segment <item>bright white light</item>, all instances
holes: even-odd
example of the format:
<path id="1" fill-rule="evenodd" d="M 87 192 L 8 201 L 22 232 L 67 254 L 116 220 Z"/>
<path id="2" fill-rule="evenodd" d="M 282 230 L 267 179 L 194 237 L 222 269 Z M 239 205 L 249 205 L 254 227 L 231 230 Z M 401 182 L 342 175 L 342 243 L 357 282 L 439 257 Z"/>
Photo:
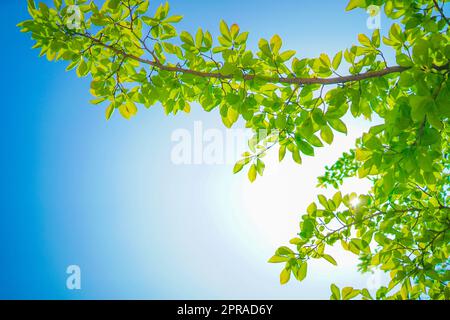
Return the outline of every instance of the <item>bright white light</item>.
<path id="1" fill-rule="evenodd" d="M 357 208 L 359 206 L 360 202 L 359 198 L 357 197 L 356 197 L 350 201 L 350 203 L 352 207 L 353 208 Z"/>
<path id="2" fill-rule="evenodd" d="M 354 122 L 349 128 L 348 136 L 336 135 L 334 143 L 330 146 L 320 149 L 316 149 L 316 157 L 303 157 L 303 165 L 295 164 L 287 155 L 283 163 L 279 165 L 277 148 L 272 149 L 268 156 L 264 160 L 266 164 L 266 169 L 263 177 L 259 177 L 253 185 L 248 182 L 245 173 L 241 177 L 241 204 L 245 213 L 245 223 L 251 226 L 246 230 L 253 239 L 259 243 L 260 248 L 255 248 L 258 250 L 277 247 L 285 244 L 299 232 L 298 224 L 302 215 L 306 214 L 306 209 L 310 203 L 317 202 L 317 195 L 322 194 L 330 198 L 338 191 L 331 187 L 325 189 L 317 187 L 317 177 L 325 173 L 325 166 L 333 164 L 343 153 L 355 147 L 355 139 L 368 129 L 362 123 Z M 361 193 L 370 190 L 371 184 L 367 179 L 350 178 L 345 181 L 343 186 L 339 188 L 343 195 L 355 192 Z M 352 200 L 352 206 L 359 206 L 359 198 Z"/>

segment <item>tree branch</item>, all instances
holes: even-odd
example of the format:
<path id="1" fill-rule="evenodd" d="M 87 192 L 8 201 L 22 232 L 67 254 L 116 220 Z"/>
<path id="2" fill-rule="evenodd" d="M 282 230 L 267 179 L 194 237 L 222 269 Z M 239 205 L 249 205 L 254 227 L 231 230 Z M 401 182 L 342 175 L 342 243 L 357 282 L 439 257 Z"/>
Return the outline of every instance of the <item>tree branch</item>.
<path id="1" fill-rule="evenodd" d="M 445 14 L 443 10 L 439 5 L 437 1 L 438 0 L 433 0 L 434 5 L 439 12 L 443 19 L 446 21 L 447 25 L 450 25 L 450 21 L 449 20 L 445 15 Z"/>
<path id="2" fill-rule="evenodd" d="M 341 84 L 349 82 L 359 81 L 367 79 L 380 77 L 395 73 L 400 73 L 410 69 L 410 67 L 395 66 L 376 71 L 370 71 L 359 74 L 329 78 L 300 78 L 274 77 L 259 75 L 248 74 L 243 76 L 244 81 L 258 80 L 262 80 L 267 82 L 299 85 L 305 85 L 320 84 L 324 85 Z M 165 65 L 157 61 L 150 60 L 133 55 L 105 43 L 88 34 L 75 32 L 72 34 L 90 39 L 95 44 L 104 47 L 126 58 L 132 59 L 159 69 L 163 71 L 183 73 L 205 78 L 226 79 L 233 79 L 233 75 L 225 75 L 218 72 L 205 72 L 188 69 L 176 66 L 171 66 Z"/>

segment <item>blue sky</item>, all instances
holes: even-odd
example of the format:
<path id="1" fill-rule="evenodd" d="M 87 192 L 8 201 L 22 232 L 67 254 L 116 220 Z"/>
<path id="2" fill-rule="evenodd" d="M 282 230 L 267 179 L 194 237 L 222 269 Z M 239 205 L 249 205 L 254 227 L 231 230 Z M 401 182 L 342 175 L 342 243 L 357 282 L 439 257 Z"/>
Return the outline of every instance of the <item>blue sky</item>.
<path id="1" fill-rule="evenodd" d="M 33 44 L 28 35 L 19 32 L 15 24 L 27 18 L 26 1 L 3 2 L 0 21 L 4 45 L 1 51 L 2 69 L 1 85 L 3 89 L 1 127 L 2 168 L 0 214 L 0 298 L 105 299 L 209 299 L 234 298 L 275 299 L 328 298 L 330 282 L 358 287 L 366 285 L 367 277 L 356 274 L 355 261 L 343 257 L 339 268 L 318 264 L 311 271 L 311 276 L 302 284 L 293 282 L 283 288 L 278 281 L 280 266 L 265 263 L 276 249 L 296 234 L 300 212 L 315 198 L 315 177 L 343 151 L 351 147 L 355 137 L 368 127 L 367 123 L 352 121 L 349 137 L 340 136 L 334 146 L 320 152 L 317 158 L 308 160 L 301 168 L 289 162 L 279 165 L 272 161 L 264 177 L 251 186 L 244 175 L 232 176 L 232 165 L 210 166 L 177 166 L 171 163 L 171 133 L 180 127 L 192 130 L 194 121 L 202 121 L 206 128 L 223 128 L 217 113 L 205 114 L 195 107 L 192 114 L 166 117 L 158 106 L 148 110 L 141 110 L 136 118 L 128 122 L 116 116 L 109 122 L 104 121 L 104 108 L 90 105 L 89 80 L 64 71 L 65 65 L 38 58 L 38 52 L 30 49 Z M 250 31 L 250 43 L 253 48 L 260 37 L 268 38 L 276 32 L 282 37 L 286 48 L 296 49 L 300 57 L 313 57 L 325 51 L 331 55 L 355 43 L 358 33 L 368 33 L 364 11 L 345 13 L 346 1 L 285 1 L 251 0 L 203 1 L 171 0 L 172 12 L 186 16 L 179 29 L 194 31 L 200 26 L 217 33 L 219 19 L 239 24 L 242 30 Z M 65 288 L 66 266 L 78 264 L 82 271 L 82 291 L 70 291 Z M 362 187 L 356 182 L 349 189 Z"/>

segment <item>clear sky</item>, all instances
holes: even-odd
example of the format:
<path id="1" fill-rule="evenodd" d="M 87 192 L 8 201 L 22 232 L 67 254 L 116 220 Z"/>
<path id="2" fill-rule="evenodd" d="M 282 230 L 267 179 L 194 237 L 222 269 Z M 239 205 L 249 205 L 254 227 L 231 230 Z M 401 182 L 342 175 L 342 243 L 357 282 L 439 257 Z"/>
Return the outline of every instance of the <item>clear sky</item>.
<path id="1" fill-rule="evenodd" d="M 192 114 L 166 117 L 159 106 L 141 111 L 132 121 L 126 121 L 115 115 L 109 123 L 104 120 L 104 108 L 90 105 L 89 79 L 78 79 L 74 73 L 65 73 L 65 63 L 51 63 L 38 57 L 38 51 L 31 50 L 32 42 L 28 35 L 19 33 L 16 23 L 28 18 L 25 1 L 2 1 L 0 25 L 2 30 L 1 71 L 2 102 L 1 131 L 2 167 L 0 217 L 0 298 L 46 298 L 69 299 L 89 298 L 154 299 L 218 299 L 222 298 L 277 299 L 329 298 L 329 283 L 359 287 L 365 286 L 369 276 L 356 274 L 355 261 L 338 254 L 338 268 L 321 263 L 310 268 L 310 277 L 303 283 L 293 282 L 285 286 L 279 286 L 280 266 L 266 263 L 277 247 L 285 244 L 297 233 L 299 217 L 317 193 L 315 178 L 344 151 L 351 147 L 355 138 L 369 126 L 363 122 L 351 122 L 349 137 L 340 135 L 332 147 L 321 150 L 316 158 L 305 160 L 302 167 L 287 161 L 280 165 L 270 160 L 264 177 L 251 186 L 244 175 L 232 175 L 232 165 L 195 165 L 176 166 L 171 162 L 172 132 L 180 127 L 193 131 L 194 121 L 202 121 L 204 128 L 223 128 L 217 112 L 206 114 L 195 107 Z M 345 13 L 346 1 L 252 0 L 203 1 L 171 0 L 172 12 L 186 16 L 179 29 L 194 31 L 200 26 L 217 33 L 219 19 L 239 24 L 242 30 L 250 31 L 250 43 L 253 48 L 261 36 L 267 38 L 276 33 L 282 37 L 286 48 L 296 49 L 300 57 L 313 57 L 325 51 L 331 55 L 355 43 L 358 33 L 370 33 L 366 26 L 367 15 L 361 11 Z M 79 265 L 82 271 L 82 291 L 66 290 L 66 266 Z M 347 186 L 348 190 L 364 191 L 365 185 L 356 183 Z M 160 2 L 153 0 L 152 9 Z"/>

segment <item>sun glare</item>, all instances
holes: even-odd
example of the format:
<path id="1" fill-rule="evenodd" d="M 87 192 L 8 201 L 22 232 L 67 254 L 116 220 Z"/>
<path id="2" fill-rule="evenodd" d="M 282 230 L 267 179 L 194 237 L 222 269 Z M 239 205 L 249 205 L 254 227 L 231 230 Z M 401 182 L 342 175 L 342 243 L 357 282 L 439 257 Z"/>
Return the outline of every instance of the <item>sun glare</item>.
<path id="1" fill-rule="evenodd" d="M 287 158 L 280 164 L 277 158 L 277 150 L 272 150 L 265 159 L 266 165 L 266 170 L 263 177 L 259 177 L 253 185 L 244 180 L 241 186 L 242 192 L 242 203 L 245 214 L 252 224 L 255 235 L 261 247 L 275 248 L 286 243 L 290 240 L 289 236 L 295 237 L 299 231 L 298 224 L 308 205 L 317 199 L 317 194 L 323 194 L 330 197 L 337 191 L 332 188 L 317 188 L 317 177 L 325 172 L 325 166 L 333 164 L 343 153 L 354 147 L 355 139 L 359 137 L 364 130 L 364 122 L 354 124 L 347 136 L 339 135 L 331 146 L 321 149 L 314 158 L 308 157 L 303 157 L 303 164 L 299 165 Z M 356 178 L 351 178 L 339 189 L 344 193 L 355 192 L 359 194 L 368 191 L 370 187 L 370 182 Z M 351 206 L 358 206 L 359 201 L 356 197 Z"/>

